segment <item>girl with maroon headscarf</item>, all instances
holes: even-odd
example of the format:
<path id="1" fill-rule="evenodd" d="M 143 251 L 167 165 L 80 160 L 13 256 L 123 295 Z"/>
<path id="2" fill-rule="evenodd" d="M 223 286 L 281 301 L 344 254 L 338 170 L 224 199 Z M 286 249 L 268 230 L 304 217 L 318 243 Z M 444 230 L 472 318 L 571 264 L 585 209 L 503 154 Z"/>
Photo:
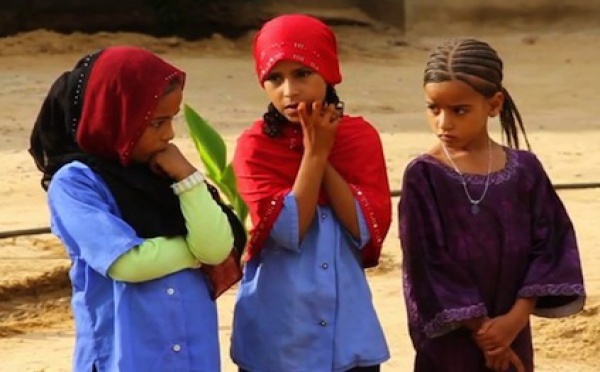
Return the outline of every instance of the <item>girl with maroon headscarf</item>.
<path id="1" fill-rule="evenodd" d="M 39 114 L 31 135 L 31 153 L 39 169 L 43 172 L 42 185 L 48 192 L 52 231 L 64 244 L 72 261 L 70 276 L 73 286 L 72 308 L 77 329 L 73 371 L 218 371 L 220 367 L 217 314 L 213 299 L 237 280 L 239 271 L 231 246 L 242 247 L 246 243 L 244 229 L 231 211 L 221 203 L 215 190 L 203 181 L 203 177 L 170 141 L 174 138 L 172 122 L 181 105 L 185 74 L 148 51 L 131 47 L 111 47 L 84 57 L 72 71 L 63 73 L 52 86 Z"/>
<path id="2" fill-rule="evenodd" d="M 254 56 L 258 79 L 271 102 L 267 113 L 242 134 L 238 141 L 234 162 L 239 191 L 249 208 L 252 222 L 251 238 L 247 247 L 247 262 L 235 309 L 233 333 L 232 358 L 243 371 L 259 372 L 352 371 L 378 371 L 380 364 L 390 357 L 383 332 L 373 306 L 364 268 L 377 265 L 383 240 L 389 228 L 391 217 L 390 193 L 381 143 L 377 131 L 362 118 L 346 115 L 333 87 L 342 81 L 338 63 L 336 39 L 332 31 L 319 20 L 303 15 L 285 15 L 267 22 L 254 39 Z"/>

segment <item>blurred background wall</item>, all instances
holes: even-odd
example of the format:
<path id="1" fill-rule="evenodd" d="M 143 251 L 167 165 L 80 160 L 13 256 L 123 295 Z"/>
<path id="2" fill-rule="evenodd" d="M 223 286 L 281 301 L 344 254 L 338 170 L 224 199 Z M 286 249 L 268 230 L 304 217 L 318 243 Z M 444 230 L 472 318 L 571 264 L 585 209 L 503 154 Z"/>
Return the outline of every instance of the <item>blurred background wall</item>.
<path id="1" fill-rule="evenodd" d="M 514 0 L 366 0 L 229 0 L 112 0 L 92 1 L 70 0 L 2 0 L 0 15 L 0 36 L 42 28 L 63 32 L 130 31 L 141 32 L 159 36 L 176 35 L 192 39 L 208 36 L 214 33 L 220 33 L 227 36 L 237 36 L 257 27 L 267 19 L 284 12 L 304 12 L 313 13 L 333 23 L 348 24 L 379 22 L 404 30 L 414 28 L 421 24 L 435 24 L 440 31 L 450 23 L 459 22 L 475 25 L 490 23 L 515 22 L 556 22 L 565 17 L 579 17 L 584 21 L 600 23 L 600 0 Z"/>

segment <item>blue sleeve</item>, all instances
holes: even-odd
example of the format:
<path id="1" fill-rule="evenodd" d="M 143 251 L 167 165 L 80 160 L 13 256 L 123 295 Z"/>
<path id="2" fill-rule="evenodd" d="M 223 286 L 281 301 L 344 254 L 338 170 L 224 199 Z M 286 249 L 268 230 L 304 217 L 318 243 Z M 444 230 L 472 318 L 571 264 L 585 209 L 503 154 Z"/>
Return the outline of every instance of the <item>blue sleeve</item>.
<path id="1" fill-rule="evenodd" d="M 296 252 L 300 252 L 299 227 L 297 202 L 294 195 L 290 192 L 285 196 L 282 209 L 271 230 L 270 239 L 274 241 L 277 246 Z"/>
<path id="2" fill-rule="evenodd" d="M 352 246 L 358 249 L 362 249 L 371 239 L 371 235 L 369 230 L 361 208 L 359 203 L 355 199 L 355 204 L 356 212 L 358 220 L 360 235 L 360 240 L 356 239 L 349 233 L 347 229 L 343 228 L 344 232 Z"/>
<path id="3" fill-rule="evenodd" d="M 301 243 L 299 239 L 298 224 L 298 213 L 297 202 L 291 191 L 284 199 L 284 204 L 280 213 L 271 230 L 270 239 L 274 241 L 276 246 L 296 252 L 300 252 Z M 352 246 L 358 249 L 362 249 L 372 238 L 365 219 L 358 201 L 354 201 L 360 230 L 360 240 L 355 239 L 345 228 L 341 227 L 346 237 Z"/>
<path id="4" fill-rule="evenodd" d="M 58 236 L 67 248 L 72 259 L 82 259 L 93 269 L 106 277 L 108 269 L 119 256 L 142 243 L 143 239 L 138 237 L 132 227 L 120 218 L 115 202 L 104 182 L 91 169 L 80 163 L 71 163 L 55 174 L 48 190 L 48 200 L 51 217 L 51 225 L 53 233 Z"/>

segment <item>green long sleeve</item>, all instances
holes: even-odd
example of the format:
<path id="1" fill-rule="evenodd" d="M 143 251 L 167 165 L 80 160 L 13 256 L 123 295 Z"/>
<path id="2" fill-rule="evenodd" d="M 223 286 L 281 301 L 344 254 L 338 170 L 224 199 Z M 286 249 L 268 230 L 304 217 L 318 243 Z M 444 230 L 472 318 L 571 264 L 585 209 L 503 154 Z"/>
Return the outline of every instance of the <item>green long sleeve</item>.
<path id="1" fill-rule="evenodd" d="M 159 237 L 147 239 L 140 245 L 132 249 L 118 258 L 111 266 L 108 271 L 108 275 L 113 279 L 126 282 L 142 282 L 162 277 L 181 270 L 197 267 L 202 263 L 212 265 L 219 264 L 227 258 L 233 246 L 233 234 L 226 216 L 219 205 L 215 202 L 204 184 L 199 184 L 179 195 L 181 208 L 188 232 L 187 236 L 171 237 Z"/>
<path id="2" fill-rule="evenodd" d="M 179 195 L 181 210 L 185 220 L 188 233 L 186 239 L 189 249 L 199 262 L 206 264 L 213 265 L 221 263 L 227 258 L 233 246 L 234 239 L 232 230 L 226 215 L 221 208 L 213 199 L 205 184 L 202 183 L 184 192 Z"/>
<path id="3" fill-rule="evenodd" d="M 108 271 L 108 276 L 115 280 L 127 282 L 142 282 L 162 277 L 178 271 L 195 267 L 199 267 L 199 262 L 192 254 L 188 248 L 187 243 L 183 237 L 179 236 L 170 238 L 162 237 L 147 239 L 140 245 L 133 248 L 118 258 L 110 267 Z"/>

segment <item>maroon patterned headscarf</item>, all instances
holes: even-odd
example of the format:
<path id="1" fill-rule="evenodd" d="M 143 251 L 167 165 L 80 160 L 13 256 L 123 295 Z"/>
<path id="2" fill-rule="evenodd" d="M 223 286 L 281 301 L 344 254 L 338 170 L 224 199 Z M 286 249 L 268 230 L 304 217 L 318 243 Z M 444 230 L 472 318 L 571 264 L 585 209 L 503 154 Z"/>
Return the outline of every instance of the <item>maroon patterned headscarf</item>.
<path id="1" fill-rule="evenodd" d="M 185 79 L 185 73 L 169 64 L 154 54 L 144 49 L 127 46 L 107 48 L 97 59 L 89 76 L 83 97 L 75 97 L 75 101 L 82 98 L 84 103 L 78 127 L 76 139 L 79 146 L 84 152 L 105 158 L 117 160 L 123 165 L 129 165 L 132 150 L 151 120 L 151 116 L 169 83 L 175 78 L 183 84 Z"/>

